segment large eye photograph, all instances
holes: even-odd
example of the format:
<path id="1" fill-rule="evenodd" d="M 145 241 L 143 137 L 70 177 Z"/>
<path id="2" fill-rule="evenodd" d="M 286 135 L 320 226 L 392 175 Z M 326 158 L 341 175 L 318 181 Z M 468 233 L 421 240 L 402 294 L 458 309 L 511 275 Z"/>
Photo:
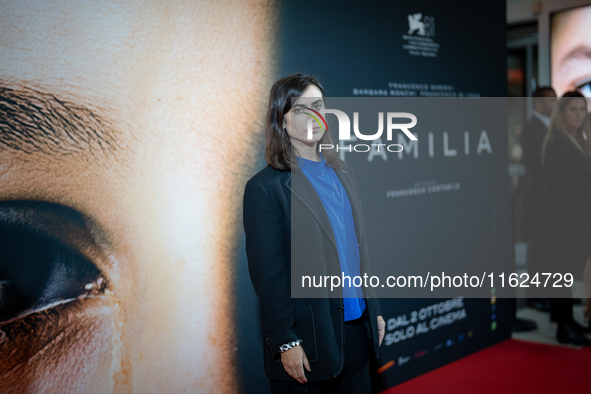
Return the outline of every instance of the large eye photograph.
<path id="1" fill-rule="evenodd" d="M 551 18 L 550 33 L 551 81 L 559 97 L 568 91 L 578 91 L 586 97 L 591 99 L 591 6 L 568 8 L 552 13 Z"/>
<path id="2" fill-rule="evenodd" d="M 94 264 L 73 248 L 57 238 L 43 233 L 32 224 L 26 224 L 26 208 L 22 202 L 0 204 L 1 217 L 3 221 L 0 231 L 1 265 L 0 273 L 2 288 L 2 308 L 0 312 L 0 321 L 4 322 L 20 316 L 26 312 L 48 309 L 53 305 L 65 303 L 81 297 L 104 294 L 106 283 L 105 278 Z M 36 209 L 35 204 L 29 204 L 31 209 Z"/>
<path id="3" fill-rule="evenodd" d="M 591 382 L 591 126 L 591 38 L 591 0 L 409 1 L 165 0 L 0 0 L 0 394 L 285 394 L 378 394 L 410 393 L 587 392 Z M 556 284 L 557 288 L 513 289 L 529 275 L 529 283 Z"/>
<path id="4" fill-rule="evenodd" d="M 260 153 L 261 115 L 275 67 L 274 48 L 278 4 L 264 0 L 222 3 L 215 1 L 145 1 L 79 0 L 73 1 L 0 0 L 0 393 L 138 393 L 239 392 L 241 366 L 236 355 L 241 330 L 236 324 L 241 296 L 235 288 L 241 267 L 237 260 L 241 234 L 240 220 L 242 188 Z"/>
<path id="5" fill-rule="evenodd" d="M 62 379 L 71 379 L 79 389 L 86 390 L 97 371 L 110 365 L 105 365 L 107 349 L 112 350 L 116 346 L 117 304 L 109 290 L 107 277 L 96 264 L 105 267 L 106 256 L 101 252 L 93 239 L 84 217 L 73 210 L 56 204 L 32 201 L 2 201 L 0 205 L 0 361 L 0 374 L 5 392 L 31 392 L 60 390 L 64 380 L 46 380 L 48 375 L 63 371 Z M 33 377 L 39 375 L 38 370 L 44 370 L 43 379 Z"/>

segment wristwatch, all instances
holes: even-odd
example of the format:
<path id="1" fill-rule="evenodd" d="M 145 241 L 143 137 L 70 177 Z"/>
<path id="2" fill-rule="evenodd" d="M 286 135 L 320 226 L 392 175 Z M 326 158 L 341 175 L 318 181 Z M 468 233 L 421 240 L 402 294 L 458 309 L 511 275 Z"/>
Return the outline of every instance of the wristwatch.
<path id="1" fill-rule="evenodd" d="M 280 353 L 282 353 L 296 346 L 297 346 L 304 342 L 303 341 L 302 339 L 298 339 L 295 341 L 293 341 L 286 344 L 281 345 L 279 348 Z"/>

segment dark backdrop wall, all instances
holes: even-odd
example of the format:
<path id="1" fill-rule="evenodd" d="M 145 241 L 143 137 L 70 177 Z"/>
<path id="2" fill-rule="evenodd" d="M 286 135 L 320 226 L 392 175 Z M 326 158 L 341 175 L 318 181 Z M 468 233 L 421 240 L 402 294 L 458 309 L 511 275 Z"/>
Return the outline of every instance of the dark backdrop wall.
<path id="1" fill-rule="evenodd" d="M 465 96 L 506 97 L 506 68 L 505 5 L 504 1 L 490 2 L 457 1 L 452 4 L 433 0 L 420 0 L 411 2 L 366 1 L 282 2 L 280 28 L 280 77 L 295 72 L 310 73 L 320 78 L 329 97 L 394 97 Z M 381 299 L 382 311 L 388 323 L 386 339 L 382 345 L 376 380 L 383 389 L 397 384 L 510 337 L 512 310 L 512 300 L 492 299 L 466 299 L 453 301 L 454 321 L 416 336 L 417 324 L 410 324 L 414 314 L 445 301 L 440 299 Z M 258 301 L 250 283 L 242 238 L 237 262 L 238 296 L 237 322 L 238 356 L 244 393 L 264 393 L 269 391 L 262 364 L 262 344 L 258 311 Z M 454 172 L 464 164 L 477 171 L 478 166 L 494 166 L 497 174 L 507 174 L 506 137 L 504 133 L 491 138 L 494 154 L 487 160 L 479 161 L 459 155 L 451 161 L 406 158 L 381 164 L 380 172 L 402 165 L 407 174 L 416 174 L 416 181 L 424 181 L 424 175 L 437 165 L 439 175 Z M 483 179 L 473 187 L 495 190 L 497 194 L 494 207 L 496 234 L 497 258 L 503 260 L 502 265 L 512 264 L 509 188 L 508 177 L 497 176 L 492 184 Z M 361 200 L 374 201 L 378 206 L 366 213 L 366 221 L 370 221 L 373 214 L 390 207 L 392 202 L 374 198 L 371 181 L 370 163 L 347 156 L 347 161 L 354 160 L 357 177 L 365 179 L 360 188 Z M 435 245 L 439 234 L 448 230 L 437 219 L 437 207 L 431 206 L 431 227 L 420 243 L 426 248 Z M 416 198 L 405 202 L 405 211 L 424 212 L 426 201 Z M 460 207 L 455 210 L 458 220 L 469 220 L 468 216 L 474 207 Z M 420 233 L 419 222 L 406 221 L 407 231 Z M 457 242 L 458 252 L 477 246 Z M 402 185 L 389 185 L 401 189 L 409 185 L 408 175 Z M 463 231 L 459 228 L 457 234 L 446 234 L 451 241 Z M 432 320 L 428 318 L 423 320 L 428 328 Z M 414 335 L 409 335 L 408 326 L 413 326 Z M 441 209 L 445 208 L 445 200 L 441 200 Z"/>

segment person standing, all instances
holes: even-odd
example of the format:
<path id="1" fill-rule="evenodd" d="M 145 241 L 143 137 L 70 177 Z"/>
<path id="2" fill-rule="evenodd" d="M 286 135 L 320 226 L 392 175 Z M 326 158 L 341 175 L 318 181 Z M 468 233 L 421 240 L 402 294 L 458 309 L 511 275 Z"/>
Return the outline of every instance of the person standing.
<path id="1" fill-rule="evenodd" d="M 586 100 L 580 92 L 567 92 L 559 101 L 553 114 L 550 126 L 544 141 L 542 152 L 542 163 L 544 167 L 545 182 L 543 194 L 543 200 L 548 212 L 553 250 L 551 265 L 545 272 L 555 274 L 582 273 L 584 265 L 591 255 L 591 124 L 588 117 Z M 551 288 L 554 296 L 551 300 L 550 320 L 558 323 L 556 336 L 559 343 L 571 343 L 582 346 L 591 346 L 591 340 L 584 336 L 584 329 L 573 318 L 573 301 L 570 289 L 562 283 L 562 287 Z"/>
<path id="2" fill-rule="evenodd" d="M 556 93 L 552 87 L 538 87 L 533 95 L 533 104 L 534 108 L 533 115 L 523 128 L 522 141 L 526 171 L 526 202 L 528 218 L 528 242 L 527 267 L 531 278 L 537 272 L 542 272 L 542 267 L 545 266 L 544 261 L 551 253 L 549 247 L 551 243 L 548 239 L 548 216 L 541 199 L 544 182 L 544 176 L 541 161 L 543 143 L 550 124 L 550 119 L 556 103 Z M 549 312 L 549 300 L 538 296 L 534 288 L 530 288 L 528 304 L 536 309 Z"/>
<path id="3" fill-rule="evenodd" d="M 319 152 L 319 144 L 332 142 L 331 135 L 321 123 L 313 125 L 312 139 L 307 139 L 308 115 L 318 116 L 324 107 L 324 89 L 317 79 L 305 74 L 293 74 L 277 81 L 271 89 L 266 124 L 265 158 L 268 164 L 247 182 L 244 194 L 243 219 L 246 238 L 246 250 L 250 277 L 260 302 L 261 324 L 265 343 L 264 356 L 265 373 L 270 380 L 272 393 L 371 393 L 369 374 L 369 357 L 379 358 L 379 350 L 385 331 L 385 322 L 381 315 L 380 305 L 371 288 L 343 288 L 339 298 L 329 297 L 327 288 L 316 289 L 322 296 L 314 298 L 291 298 L 292 271 L 306 267 L 312 271 L 327 274 L 363 275 L 370 272 L 362 210 L 351 167 L 331 151 Z"/>

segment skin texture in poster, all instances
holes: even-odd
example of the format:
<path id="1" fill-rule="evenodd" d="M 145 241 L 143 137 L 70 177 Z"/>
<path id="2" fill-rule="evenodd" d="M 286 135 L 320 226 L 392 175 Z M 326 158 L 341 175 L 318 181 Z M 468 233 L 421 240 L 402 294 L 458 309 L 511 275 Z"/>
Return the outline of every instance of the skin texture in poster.
<path id="1" fill-rule="evenodd" d="M 3 393 L 38 392 L 85 393 L 130 392 L 233 392 L 237 391 L 234 321 L 234 262 L 243 186 L 260 154 L 261 113 L 272 80 L 273 6 L 257 1 L 220 3 L 216 1 L 99 1 L 57 1 L 5 1 L 0 4 L 0 295 L 0 380 Z"/>

